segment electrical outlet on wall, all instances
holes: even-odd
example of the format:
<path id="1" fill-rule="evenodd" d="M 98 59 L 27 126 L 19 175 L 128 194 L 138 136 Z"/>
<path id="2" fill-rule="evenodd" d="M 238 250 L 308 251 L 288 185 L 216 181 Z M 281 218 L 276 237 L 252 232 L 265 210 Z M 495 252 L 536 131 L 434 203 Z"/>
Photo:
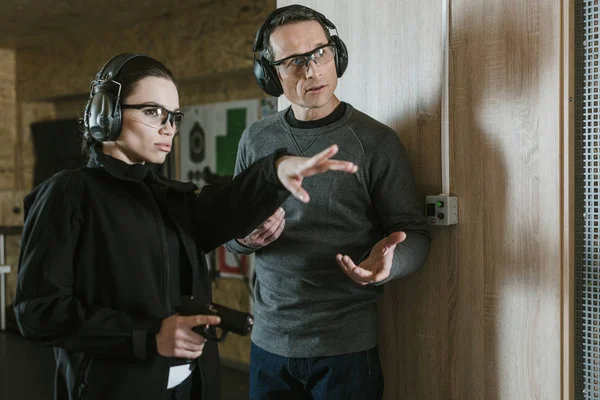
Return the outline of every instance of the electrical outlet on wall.
<path id="1" fill-rule="evenodd" d="M 433 225 L 444 226 L 453 225 L 458 223 L 458 204 L 457 197 L 442 194 L 435 196 L 426 196 L 425 215 L 429 225 Z"/>

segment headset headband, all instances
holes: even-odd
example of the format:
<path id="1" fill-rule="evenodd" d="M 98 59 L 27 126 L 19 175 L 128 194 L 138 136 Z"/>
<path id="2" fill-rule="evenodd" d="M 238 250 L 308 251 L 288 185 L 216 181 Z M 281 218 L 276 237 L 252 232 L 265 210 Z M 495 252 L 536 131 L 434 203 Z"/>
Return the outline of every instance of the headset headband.
<path id="1" fill-rule="evenodd" d="M 140 56 L 149 57 L 144 54 L 128 53 L 124 53 L 114 57 L 105 64 L 103 68 L 99 71 L 93 84 L 103 83 L 103 82 L 111 80 L 118 74 L 124 65 L 132 59 Z"/>
<path id="2" fill-rule="evenodd" d="M 316 18 L 322 22 L 327 28 L 333 30 L 337 30 L 334 24 L 329 20 L 321 13 L 317 11 L 304 6 L 299 5 L 291 5 L 276 9 L 269 15 L 267 19 L 259 29 L 257 32 L 255 39 L 253 43 L 253 52 L 263 50 L 262 45 L 264 32 L 275 18 L 276 17 L 285 11 L 292 8 L 307 8 L 311 10 L 315 14 Z"/>

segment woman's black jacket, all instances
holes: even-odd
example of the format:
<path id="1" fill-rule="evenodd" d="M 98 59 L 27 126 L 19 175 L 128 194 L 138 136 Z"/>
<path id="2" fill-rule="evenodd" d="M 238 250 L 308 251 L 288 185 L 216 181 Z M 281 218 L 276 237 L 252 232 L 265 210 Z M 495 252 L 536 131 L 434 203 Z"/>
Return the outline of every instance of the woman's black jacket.
<path id="1" fill-rule="evenodd" d="M 15 309 L 18 324 L 23 336 L 35 342 L 54 346 L 57 366 L 54 399 L 98 399 L 107 400 L 160 399 L 167 386 L 170 359 L 157 355 L 155 339 L 163 319 L 173 314 L 168 293 L 169 266 L 163 212 L 171 217 L 193 269 L 193 296 L 207 303 L 211 298 L 211 286 L 204 254 L 233 238 L 243 237 L 270 216 L 289 194 L 279 183 L 274 166 L 277 153 L 260 160 L 228 184 L 215 189 L 205 188 L 197 195 L 195 184 L 172 181 L 141 165 L 128 169 L 118 168 L 121 162 L 98 151 L 92 153 L 88 167 L 59 173 L 33 190 L 25 199 L 25 223 L 22 238 Z M 209 342 L 197 362 L 202 383 L 193 388 L 203 399 L 218 399 L 220 387 L 217 344 Z"/>

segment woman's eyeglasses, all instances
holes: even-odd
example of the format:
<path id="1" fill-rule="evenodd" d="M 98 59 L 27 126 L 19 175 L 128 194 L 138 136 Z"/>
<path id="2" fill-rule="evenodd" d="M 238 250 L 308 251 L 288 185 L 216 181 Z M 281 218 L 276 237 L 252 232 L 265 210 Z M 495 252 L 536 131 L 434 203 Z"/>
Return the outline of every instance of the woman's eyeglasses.
<path id="1" fill-rule="evenodd" d="M 165 125 L 168 121 L 174 129 L 176 134 L 179 130 L 184 114 L 179 112 L 170 111 L 158 105 L 154 104 L 145 103 L 143 104 L 122 104 L 120 108 L 127 109 L 136 109 L 141 111 L 141 117 L 144 123 L 150 126 L 158 129 Z"/>

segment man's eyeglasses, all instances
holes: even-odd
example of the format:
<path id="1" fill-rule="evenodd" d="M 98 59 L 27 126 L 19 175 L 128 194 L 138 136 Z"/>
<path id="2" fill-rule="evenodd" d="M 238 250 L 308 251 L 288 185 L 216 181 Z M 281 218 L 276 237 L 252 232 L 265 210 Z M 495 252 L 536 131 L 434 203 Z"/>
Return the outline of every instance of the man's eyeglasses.
<path id="1" fill-rule="evenodd" d="M 150 126 L 158 129 L 165 125 L 168 121 L 177 133 L 184 117 L 184 113 L 170 111 L 158 105 L 154 104 L 145 103 L 143 104 L 122 104 L 120 108 L 127 109 L 136 109 L 141 111 L 142 122 Z"/>
<path id="2" fill-rule="evenodd" d="M 317 65 L 321 66 L 329 62 L 334 58 L 336 49 L 332 43 L 328 43 L 306 53 L 293 55 L 289 56 L 277 61 L 270 62 L 270 64 L 277 67 L 282 75 L 287 75 L 304 73 L 304 69 L 309 65 L 310 61 L 314 61 Z"/>

